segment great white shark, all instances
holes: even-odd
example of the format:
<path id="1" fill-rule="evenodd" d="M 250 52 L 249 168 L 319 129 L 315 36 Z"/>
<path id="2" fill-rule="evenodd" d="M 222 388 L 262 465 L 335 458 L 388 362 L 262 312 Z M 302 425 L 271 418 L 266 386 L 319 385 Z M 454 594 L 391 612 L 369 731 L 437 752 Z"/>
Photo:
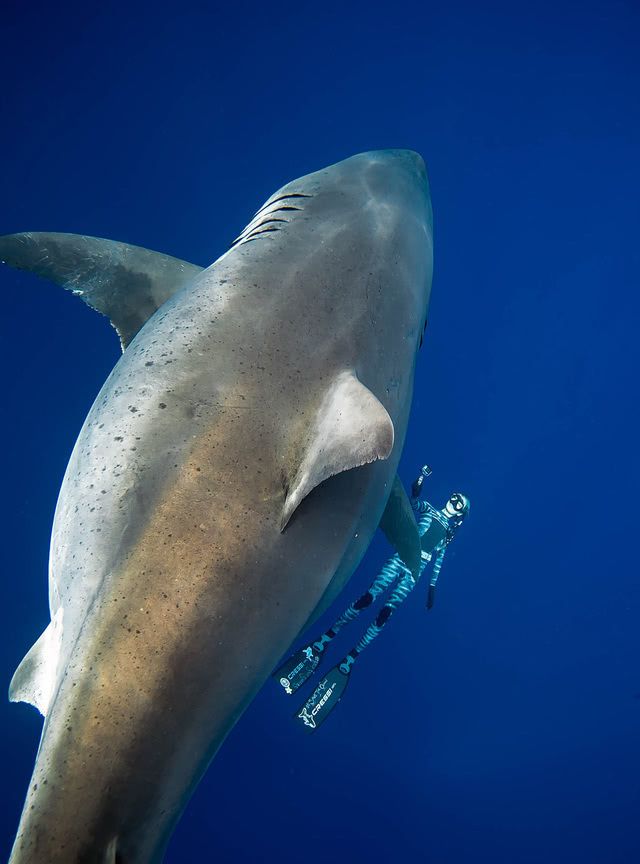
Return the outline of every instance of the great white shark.
<path id="1" fill-rule="evenodd" d="M 366 152 L 291 182 L 272 195 L 225 254 L 206 269 L 128 244 L 76 235 L 29 233 L 0 237 L 0 260 L 63 284 L 110 318 L 121 338 L 124 352 L 100 391 L 81 430 L 62 483 L 52 531 L 49 582 L 51 622 L 23 660 L 11 681 L 10 698 L 33 703 L 44 716 L 43 733 L 9 864 L 148 864 L 160 861 L 179 815 L 222 741 L 300 631 L 326 608 L 355 570 L 379 523 L 412 569 L 419 566 L 419 540 L 410 507 L 395 476 L 410 411 L 416 357 L 426 319 L 432 272 L 432 216 L 427 178 L 422 157 L 406 149 Z"/>

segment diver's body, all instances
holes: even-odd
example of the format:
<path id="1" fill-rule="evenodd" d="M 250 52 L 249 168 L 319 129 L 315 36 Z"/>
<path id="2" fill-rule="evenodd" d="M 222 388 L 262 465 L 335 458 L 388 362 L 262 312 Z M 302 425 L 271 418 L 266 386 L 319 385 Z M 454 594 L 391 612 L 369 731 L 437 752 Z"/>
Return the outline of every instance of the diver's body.
<path id="1" fill-rule="evenodd" d="M 386 563 L 367 591 L 346 609 L 333 625 L 316 640 L 297 652 L 273 674 L 289 695 L 299 688 L 314 672 L 326 647 L 346 624 L 356 619 L 383 594 L 392 591 L 377 616 L 356 644 L 343 659 L 320 683 L 310 698 L 295 716 L 312 732 L 324 719 L 335 705 L 344 691 L 351 668 L 360 654 L 380 633 L 392 614 L 406 599 L 418 582 L 396 553 Z M 411 504 L 414 510 L 422 546 L 420 576 L 429 562 L 433 562 L 427 598 L 427 609 L 433 608 L 436 587 L 446 549 L 471 508 L 468 499 L 460 493 L 453 493 L 442 509 L 438 510 L 421 497 L 424 480 L 432 471 L 425 465 L 412 487 Z"/>

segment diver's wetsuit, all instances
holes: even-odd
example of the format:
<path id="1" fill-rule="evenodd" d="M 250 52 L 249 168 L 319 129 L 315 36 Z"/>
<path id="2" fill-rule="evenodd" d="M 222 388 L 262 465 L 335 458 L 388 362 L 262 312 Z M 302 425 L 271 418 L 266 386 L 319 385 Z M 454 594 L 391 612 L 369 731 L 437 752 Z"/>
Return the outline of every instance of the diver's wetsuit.
<path id="1" fill-rule="evenodd" d="M 322 650 L 325 644 L 330 641 L 345 624 L 357 618 L 362 611 L 372 604 L 375 599 L 386 591 L 396 582 L 396 586 L 374 621 L 367 629 L 359 641 L 348 654 L 341 665 L 342 671 L 347 672 L 357 656 L 379 635 L 383 627 L 397 607 L 404 601 L 418 582 L 396 553 L 385 565 L 366 593 L 348 607 L 332 626 L 313 647 Z M 430 581 L 427 607 L 432 608 L 434 599 L 435 588 L 441 568 L 446 548 L 453 536 L 453 530 L 446 516 L 427 502 L 413 498 L 411 502 L 416 515 L 422 550 L 421 557 L 420 576 L 428 563 L 433 560 L 433 569 Z"/>
<path id="2" fill-rule="evenodd" d="M 384 566 L 366 593 L 352 603 L 335 622 L 313 645 L 314 652 L 320 654 L 346 624 L 354 620 L 380 596 L 390 589 L 393 584 L 398 583 L 374 621 L 340 664 L 341 670 L 346 673 L 357 657 L 380 633 L 393 612 L 406 599 L 417 583 L 411 572 L 396 553 Z M 420 576 L 428 563 L 433 561 L 433 568 L 429 586 L 427 609 L 433 607 L 436 585 L 447 545 L 453 538 L 455 530 L 453 523 L 442 511 L 435 508 L 428 502 L 420 500 L 423 482 L 430 471 L 426 465 L 412 487 L 411 504 L 415 513 L 422 550 L 421 555 Z"/>
<path id="3" fill-rule="evenodd" d="M 375 620 L 341 662 L 322 678 L 311 696 L 295 715 L 307 731 L 317 728 L 340 700 L 350 676 L 350 670 L 359 654 L 380 634 L 387 621 L 415 587 L 417 580 L 396 553 L 386 563 L 365 594 L 349 606 L 330 628 L 323 633 L 321 637 L 293 654 L 273 673 L 287 694 L 295 692 L 316 670 L 326 647 L 346 624 L 354 620 L 380 596 L 390 591 L 390 595 L 382 607 Z M 427 604 L 429 609 L 433 606 L 435 589 L 446 549 L 469 510 L 469 500 L 460 493 L 454 493 L 442 510 L 437 510 L 429 502 L 420 500 L 424 479 L 432 472 L 426 465 L 412 487 L 411 505 L 415 513 L 421 544 L 420 576 L 428 563 L 433 562 Z"/>

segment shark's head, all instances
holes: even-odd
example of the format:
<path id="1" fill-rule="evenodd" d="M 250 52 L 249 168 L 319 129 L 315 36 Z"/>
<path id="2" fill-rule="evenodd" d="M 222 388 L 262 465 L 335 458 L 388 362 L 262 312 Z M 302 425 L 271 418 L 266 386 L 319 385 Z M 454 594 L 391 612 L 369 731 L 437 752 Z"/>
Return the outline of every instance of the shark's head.
<path id="1" fill-rule="evenodd" d="M 422 157 L 411 150 L 368 151 L 297 179 L 280 188 L 262 206 L 232 247 L 247 264 L 259 265 L 261 275 L 272 266 L 275 280 L 297 301 L 303 301 L 304 322 L 314 322 L 313 332 L 317 334 L 326 328 L 339 340 L 344 333 L 344 364 L 350 365 L 350 353 L 360 361 L 359 373 L 388 391 L 389 399 L 405 401 L 407 372 L 413 369 L 415 355 L 421 343 L 428 307 L 433 259 L 432 214 L 427 175 Z"/>
<path id="2" fill-rule="evenodd" d="M 424 161 L 420 155 L 411 150 L 367 151 L 301 180 L 304 185 L 315 186 L 314 203 L 318 210 L 326 208 L 324 245 L 330 248 L 348 275 L 344 282 L 354 294 L 353 315 L 367 316 L 370 326 L 367 336 L 380 354 L 379 361 L 387 376 L 388 395 L 392 400 L 395 386 L 402 402 L 403 383 L 421 344 L 427 316 L 433 268 L 433 225 L 429 186 Z"/>

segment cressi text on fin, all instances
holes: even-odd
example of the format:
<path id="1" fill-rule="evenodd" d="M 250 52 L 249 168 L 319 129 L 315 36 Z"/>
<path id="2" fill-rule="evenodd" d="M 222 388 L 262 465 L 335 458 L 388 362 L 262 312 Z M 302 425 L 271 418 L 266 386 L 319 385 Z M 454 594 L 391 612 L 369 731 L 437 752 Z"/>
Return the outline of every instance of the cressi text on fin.
<path id="1" fill-rule="evenodd" d="M 60 285 L 78 295 L 92 308 L 108 317 L 119 335 L 123 351 L 143 325 L 165 301 L 201 272 L 203 268 L 161 253 L 124 243 L 80 235 L 60 233 L 28 232 L 0 237 L 0 261 L 18 269 L 29 271 Z"/>
<path id="2" fill-rule="evenodd" d="M 321 680 L 311 696 L 295 714 L 294 718 L 304 729 L 308 733 L 315 731 L 324 721 L 340 700 L 348 684 L 350 673 L 341 671 L 341 664 L 338 664 Z"/>

